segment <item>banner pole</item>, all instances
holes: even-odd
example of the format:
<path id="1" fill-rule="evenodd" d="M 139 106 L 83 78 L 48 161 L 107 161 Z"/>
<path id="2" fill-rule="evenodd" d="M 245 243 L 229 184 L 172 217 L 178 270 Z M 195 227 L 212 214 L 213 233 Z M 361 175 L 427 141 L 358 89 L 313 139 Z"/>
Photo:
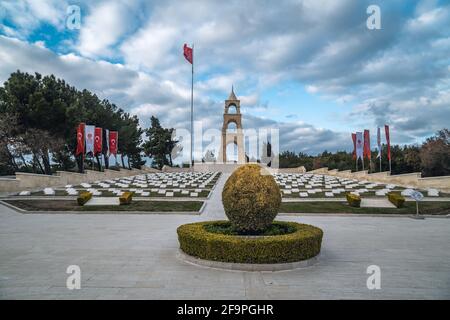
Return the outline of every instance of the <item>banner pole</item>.
<path id="1" fill-rule="evenodd" d="M 380 152 L 380 159 L 379 163 L 380 167 L 380 173 L 382 170 L 382 165 L 381 160 L 382 162 L 381 157 L 382 159 L 381 153 L 381 149 Z"/>
<path id="2" fill-rule="evenodd" d="M 193 127 L 193 88 L 194 68 L 194 44 L 192 44 L 192 62 L 191 85 L 191 140 L 190 159 L 190 167 L 193 172 L 193 146 L 194 142 Z"/>

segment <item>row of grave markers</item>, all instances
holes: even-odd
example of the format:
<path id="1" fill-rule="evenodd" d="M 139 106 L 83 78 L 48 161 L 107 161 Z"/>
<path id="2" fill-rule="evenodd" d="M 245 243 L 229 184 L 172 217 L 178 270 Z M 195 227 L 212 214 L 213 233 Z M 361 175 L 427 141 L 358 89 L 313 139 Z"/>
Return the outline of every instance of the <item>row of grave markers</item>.
<path id="1" fill-rule="evenodd" d="M 106 191 L 119 196 L 124 192 L 120 189 L 125 189 L 144 197 L 150 195 L 150 192 L 159 194 L 170 197 L 177 193 L 191 197 L 198 197 L 200 193 L 208 190 L 207 186 L 218 176 L 219 172 L 209 173 L 193 173 L 189 172 L 183 174 L 175 173 L 153 173 L 142 175 L 118 178 L 113 180 L 97 181 L 90 183 L 81 183 L 78 188 L 82 187 L 86 191 L 91 192 L 94 196 L 98 196 L 102 195 L 102 191 Z M 65 191 L 68 195 L 73 196 L 78 195 L 79 191 L 74 185 L 65 185 Z M 43 188 L 44 195 L 56 196 L 56 191 L 52 188 Z M 30 191 L 23 191 L 18 195 L 31 195 Z M 100 188 L 93 188 L 94 185 Z M 156 187 L 151 188 L 148 185 Z"/>

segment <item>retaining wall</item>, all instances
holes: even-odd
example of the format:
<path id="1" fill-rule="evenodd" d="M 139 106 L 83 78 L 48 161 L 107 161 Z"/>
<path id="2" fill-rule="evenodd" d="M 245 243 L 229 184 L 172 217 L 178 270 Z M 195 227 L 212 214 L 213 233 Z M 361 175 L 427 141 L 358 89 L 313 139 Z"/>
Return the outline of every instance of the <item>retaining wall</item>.
<path id="1" fill-rule="evenodd" d="M 195 163 L 194 167 L 194 171 L 197 172 L 211 172 L 216 171 L 230 173 L 236 169 L 242 164 L 235 164 L 215 163 Z"/>
<path id="2" fill-rule="evenodd" d="M 84 174 L 62 171 L 58 171 L 56 175 L 47 175 L 17 172 L 15 178 L 0 178 L 0 192 L 15 192 L 25 190 L 30 190 L 41 189 L 45 187 L 55 187 L 64 186 L 68 184 L 76 185 L 85 182 L 93 182 L 97 180 L 106 180 L 115 178 L 161 171 L 151 168 L 145 167 L 141 170 L 136 169 L 128 170 L 123 169 L 119 171 L 106 169 L 102 172 L 86 170 Z M 422 178 L 420 173 L 413 173 L 396 175 L 392 175 L 388 172 L 369 173 L 365 171 L 351 172 L 351 170 L 337 171 L 339 170 L 328 170 L 328 168 L 322 168 L 308 171 L 308 173 L 331 175 L 345 178 L 370 181 L 405 186 L 412 186 L 418 188 L 435 188 L 445 192 L 450 192 L 450 176 L 443 176 Z M 240 164 L 218 164 L 196 163 L 194 167 L 194 171 L 199 172 L 209 172 L 213 171 L 228 172 L 233 172 Z M 300 173 L 304 172 L 303 167 L 297 168 L 284 168 L 278 169 L 266 168 L 272 173 Z M 191 168 L 175 168 L 165 167 L 162 172 L 189 172 Z"/>
<path id="3" fill-rule="evenodd" d="M 99 180 L 106 180 L 135 175 L 143 174 L 151 172 L 161 172 L 155 169 L 145 167 L 142 170 L 136 169 L 129 170 L 125 169 L 119 171 L 106 169 L 102 172 L 89 170 L 85 170 L 85 173 L 79 173 L 63 171 L 57 171 L 56 175 L 48 175 L 28 173 L 18 172 L 15 175 L 15 179 L 5 178 L 0 178 L 0 192 L 16 192 L 26 190 L 32 190 L 41 189 L 47 187 L 61 187 L 69 184 L 76 185 L 85 182 L 93 182 Z"/>
<path id="4" fill-rule="evenodd" d="M 395 175 L 391 175 L 389 171 L 372 173 L 365 171 L 351 172 L 351 170 L 340 171 L 336 170 L 329 170 L 326 167 L 310 171 L 307 173 L 323 174 L 359 180 L 364 180 L 381 183 L 394 184 L 402 186 L 412 186 L 416 188 L 421 188 L 425 189 L 430 188 L 435 188 L 445 192 L 450 192 L 450 176 L 443 176 L 422 178 L 420 172 L 411 173 Z"/>

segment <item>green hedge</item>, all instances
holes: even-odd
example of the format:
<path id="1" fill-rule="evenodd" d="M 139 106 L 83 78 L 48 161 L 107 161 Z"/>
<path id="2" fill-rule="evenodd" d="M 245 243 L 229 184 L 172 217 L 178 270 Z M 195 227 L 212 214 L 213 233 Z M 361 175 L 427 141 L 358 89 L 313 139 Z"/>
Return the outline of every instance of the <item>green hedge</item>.
<path id="1" fill-rule="evenodd" d="M 177 230 L 178 238 L 181 250 L 189 255 L 208 260 L 239 263 L 252 263 L 256 264 L 271 263 L 284 263 L 305 260 L 316 256 L 320 251 L 323 234 L 322 230 L 314 226 L 292 222 L 285 222 L 277 221 L 276 223 L 295 228 L 295 232 L 282 235 L 253 237 L 255 236 L 239 236 L 214 233 L 206 231 L 204 225 L 219 224 L 225 225 L 230 223 L 227 221 L 209 221 L 182 225 Z"/>
<path id="2" fill-rule="evenodd" d="M 134 192 L 125 192 L 119 197 L 120 205 L 126 205 L 131 204 L 133 193 Z"/>
<path id="3" fill-rule="evenodd" d="M 358 207 L 359 209 L 361 201 L 361 197 L 358 195 L 353 194 L 351 193 L 347 193 L 346 196 L 347 201 L 349 205 L 353 207 Z"/>
<path id="4" fill-rule="evenodd" d="M 400 208 L 404 206 L 405 198 L 399 193 L 391 192 L 387 194 L 388 198 L 388 200 L 392 203 L 398 208 Z"/>
<path id="5" fill-rule="evenodd" d="M 92 198 L 92 193 L 88 192 L 84 192 L 80 193 L 77 199 L 78 205 L 82 206 Z"/>

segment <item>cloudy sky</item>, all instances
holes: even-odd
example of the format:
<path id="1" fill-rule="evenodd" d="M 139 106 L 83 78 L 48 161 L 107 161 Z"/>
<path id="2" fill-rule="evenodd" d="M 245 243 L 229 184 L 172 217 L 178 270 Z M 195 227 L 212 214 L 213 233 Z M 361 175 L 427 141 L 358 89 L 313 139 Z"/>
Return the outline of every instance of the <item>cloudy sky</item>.
<path id="1" fill-rule="evenodd" d="M 0 0 L 0 83 L 4 82 L 12 71 L 19 70 L 35 73 L 54 74 L 80 89 L 86 88 L 139 116 L 143 127 L 147 126 L 151 115 L 157 115 L 164 126 L 189 129 L 190 111 L 190 65 L 183 59 L 182 50 L 183 43 L 195 43 L 195 120 L 201 121 L 204 129 L 221 127 L 223 103 L 233 85 L 241 102 L 244 128 L 280 128 L 280 148 L 313 153 L 326 149 L 332 151 L 352 148 L 351 132 L 367 128 L 374 134 L 378 125 L 390 124 L 392 143 L 418 143 L 441 128 L 450 127 L 450 5 L 448 0 L 366 0 L 206 1 L 158 1 L 136 0 L 80 1 L 52 0 Z M 368 6 L 375 4 L 381 8 L 381 30 L 369 30 L 366 25 Z M 67 27 L 69 5 L 78 5 L 81 11 L 81 29 L 71 29 Z"/>

